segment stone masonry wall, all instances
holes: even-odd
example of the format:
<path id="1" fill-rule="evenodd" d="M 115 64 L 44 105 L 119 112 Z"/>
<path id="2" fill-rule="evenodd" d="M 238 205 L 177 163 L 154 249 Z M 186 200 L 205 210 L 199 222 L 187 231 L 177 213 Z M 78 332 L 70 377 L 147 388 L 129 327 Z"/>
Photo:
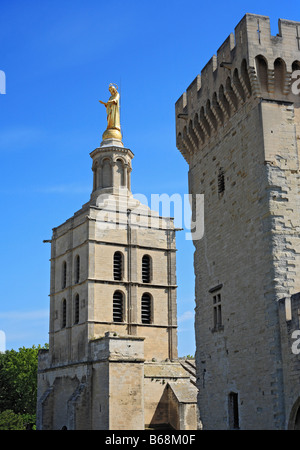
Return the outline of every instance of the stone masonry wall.
<path id="1" fill-rule="evenodd" d="M 176 104 L 176 125 L 177 145 L 189 165 L 189 189 L 192 194 L 204 194 L 204 237 L 194 241 L 195 249 L 194 264 L 196 280 L 196 317 L 195 321 L 197 378 L 200 414 L 204 429 L 226 429 L 232 427 L 232 406 L 229 402 L 231 392 L 238 398 L 238 427 L 244 429 L 285 429 L 288 408 L 284 393 L 288 370 L 282 352 L 278 300 L 299 291 L 299 231 L 300 221 L 299 198 L 299 98 L 291 91 L 291 73 L 299 63 L 299 49 L 296 37 L 300 23 L 280 20 L 278 36 L 271 36 L 269 17 L 247 14 L 209 62 Z"/>

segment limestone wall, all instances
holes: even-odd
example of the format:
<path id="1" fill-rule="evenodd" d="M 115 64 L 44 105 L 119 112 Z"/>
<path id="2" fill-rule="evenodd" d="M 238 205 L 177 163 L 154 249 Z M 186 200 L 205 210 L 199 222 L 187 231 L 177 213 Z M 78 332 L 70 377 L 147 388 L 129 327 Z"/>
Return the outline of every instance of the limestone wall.
<path id="1" fill-rule="evenodd" d="M 247 14 L 220 48 L 176 104 L 176 122 L 177 146 L 189 164 L 189 189 L 191 194 L 204 194 L 204 237 L 194 241 L 195 249 L 194 263 L 196 282 L 196 317 L 195 321 L 197 378 L 200 413 L 204 429 L 226 429 L 233 426 L 233 416 L 239 416 L 234 426 L 244 429 L 281 429 L 286 426 L 287 406 L 285 396 L 286 367 L 282 352 L 277 301 L 299 291 L 299 228 L 300 224 L 299 195 L 299 109 L 300 97 L 293 94 L 291 88 L 291 72 L 298 65 L 299 55 L 296 34 L 299 23 L 279 20 L 279 35 L 271 36 L 268 17 Z M 237 400 L 237 404 L 230 403 L 233 394 Z"/>

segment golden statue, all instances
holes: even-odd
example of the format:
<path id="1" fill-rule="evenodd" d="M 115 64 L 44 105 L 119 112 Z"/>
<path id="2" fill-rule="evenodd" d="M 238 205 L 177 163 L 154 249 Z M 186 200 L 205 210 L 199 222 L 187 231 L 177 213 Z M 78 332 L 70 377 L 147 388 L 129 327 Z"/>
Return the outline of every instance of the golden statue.
<path id="1" fill-rule="evenodd" d="M 120 95 L 117 89 L 119 87 L 115 84 L 110 82 L 109 89 L 111 95 L 108 101 L 104 102 L 100 100 L 98 101 L 106 107 L 107 117 L 107 128 L 102 137 L 103 140 L 108 139 L 114 139 L 121 140 L 122 138 L 120 123 Z"/>

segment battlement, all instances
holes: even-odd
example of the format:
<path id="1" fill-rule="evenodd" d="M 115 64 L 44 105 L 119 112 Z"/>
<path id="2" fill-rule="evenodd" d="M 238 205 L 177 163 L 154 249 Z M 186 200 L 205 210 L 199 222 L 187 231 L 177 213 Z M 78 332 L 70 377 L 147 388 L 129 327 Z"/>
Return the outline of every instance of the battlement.
<path id="1" fill-rule="evenodd" d="M 292 72 L 300 69 L 300 22 L 279 19 L 279 33 L 275 36 L 271 35 L 270 21 L 269 17 L 260 15 L 246 14 L 219 48 L 216 55 L 212 57 L 176 103 L 176 128 L 177 146 L 189 163 L 192 152 L 205 145 L 217 129 L 222 126 L 251 98 L 262 98 L 300 103 L 300 96 L 293 94 L 291 89 L 292 79 Z"/>

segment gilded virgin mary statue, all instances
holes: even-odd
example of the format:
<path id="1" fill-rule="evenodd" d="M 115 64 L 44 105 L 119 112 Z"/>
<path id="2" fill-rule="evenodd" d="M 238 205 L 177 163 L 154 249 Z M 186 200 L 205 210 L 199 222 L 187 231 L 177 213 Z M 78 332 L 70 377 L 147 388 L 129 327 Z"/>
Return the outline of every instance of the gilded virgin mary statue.
<path id="1" fill-rule="evenodd" d="M 109 86 L 109 90 L 111 95 L 108 101 L 104 102 L 100 100 L 98 101 L 106 107 L 107 117 L 107 128 L 102 136 L 103 140 L 108 139 L 116 139 L 121 141 L 122 137 L 120 123 L 120 95 L 118 91 L 118 86 L 112 83 Z"/>

